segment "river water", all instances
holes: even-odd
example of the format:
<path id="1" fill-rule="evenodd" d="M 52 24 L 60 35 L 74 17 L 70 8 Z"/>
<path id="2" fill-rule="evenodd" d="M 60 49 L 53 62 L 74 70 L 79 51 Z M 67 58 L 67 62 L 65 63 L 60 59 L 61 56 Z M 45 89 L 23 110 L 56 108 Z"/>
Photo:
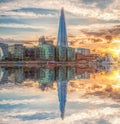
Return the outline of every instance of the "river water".
<path id="1" fill-rule="evenodd" d="M 75 67 L 1 67 L 0 70 L 0 124 L 120 124 L 120 74 L 119 67 L 115 66 L 106 65 L 101 67 L 89 67 L 85 68 Z"/>

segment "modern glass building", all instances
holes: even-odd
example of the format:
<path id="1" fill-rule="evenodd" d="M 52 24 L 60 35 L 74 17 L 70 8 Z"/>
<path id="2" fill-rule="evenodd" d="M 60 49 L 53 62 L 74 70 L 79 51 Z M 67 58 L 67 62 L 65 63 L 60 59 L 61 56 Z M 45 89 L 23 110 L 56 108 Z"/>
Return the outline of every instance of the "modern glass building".
<path id="1" fill-rule="evenodd" d="M 62 7 L 61 11 L 60 20 L 59 19 L 59 24 L 58 37 L 57 46 L 66 47 L 67 49 L 68 45 L 67 37 L 66 26 L 64 13 L 64 9 Z"/>
<path id="2" fill-rule="evenodd" d="M 55 47 L 53 45 L 47 44 L 42 44 L 44 45 L 40 45 L 37 49 L 36 53 L 38 58 L 42 60 L 47 60 L 51 61 L 55 60 Z"/>
<path id="3" fill-rule="evenodd" d="M 3 54 L 3 58 L 1 59 L 5 58 L 3 59 L 8 58 L 9 54 L 8 48 L 8 44 L 0 43 L 0 47 L 2 50 Z"/>
<path id="4" fill-rule="evenodd" d="M 9 46 L 9 51 L 11 55 L 11 57 L 15 59 L 22 60 L 23 59 L 24 47 L 22 44 L 16 44 Z"/>

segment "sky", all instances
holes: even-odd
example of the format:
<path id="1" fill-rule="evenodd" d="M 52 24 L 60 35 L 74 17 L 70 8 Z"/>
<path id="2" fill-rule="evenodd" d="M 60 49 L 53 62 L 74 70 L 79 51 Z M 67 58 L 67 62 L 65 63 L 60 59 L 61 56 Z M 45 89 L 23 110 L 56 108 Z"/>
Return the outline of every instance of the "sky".
<path id="1" fill-rule="evenodd" d="M 61 7 L 64 7 L 67 29 L 69 44 L 74 46 L 85 43 L 108 43 L 114 41 L 114 39 L 118 41 L 120 38 L 120 7 L 119 0 L 30 0 L 0 0 L 0 41 L 4 41 L 17 42 L 21 40 L 30 40 L 37 41 L 40 36 L 44 35 L 48 38 L 55 39 L 57 39 L 58 29 L 59 18 L 60 12 Z"/>

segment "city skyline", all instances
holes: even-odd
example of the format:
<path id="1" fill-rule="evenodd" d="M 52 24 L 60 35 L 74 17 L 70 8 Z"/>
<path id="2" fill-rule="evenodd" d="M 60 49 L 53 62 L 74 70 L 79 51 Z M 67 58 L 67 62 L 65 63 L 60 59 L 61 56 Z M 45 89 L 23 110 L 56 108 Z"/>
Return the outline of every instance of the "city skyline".
<path id="1" fill-rule="evenodd" d="M 55 45 L 57 44 L 57 40 L 59 20 L 61 7 L 64 7 L 65 11 L 66 19 L 66 23 L 68 38 L 68 45 L 74 47 L 74 48 L 79 47 L 84 47 L 92 50 L 93 52 L 98 53 L 105 53 L 106 51 L 110 51 L 110 53 L 117 51 L 115 50 L 120 48 L 119 44 L 120 42 L 120 17 L 119 12 L 120 14 L 120 9 L 119 0 L 104 0 L 100 1 L 94 0 L 57 0 L 59 1 L 53 0 L 33 0 L 30 2 L 27 0 L 3 0 L 1 1 L 0 2 L 0 42 L 9 43 L 7 44 L 14 43 L 23 43 L 29 46 L 30 45 L 37 45 L 39 37 L 44 35 L 47 39 L 51 39 L 53 40 Z M 116 45 L 113 44 L 118 44 Z M 98 49 L 95 48 L 97 47 Z M 110 47 L 111 49 L 108 48 Z"/>

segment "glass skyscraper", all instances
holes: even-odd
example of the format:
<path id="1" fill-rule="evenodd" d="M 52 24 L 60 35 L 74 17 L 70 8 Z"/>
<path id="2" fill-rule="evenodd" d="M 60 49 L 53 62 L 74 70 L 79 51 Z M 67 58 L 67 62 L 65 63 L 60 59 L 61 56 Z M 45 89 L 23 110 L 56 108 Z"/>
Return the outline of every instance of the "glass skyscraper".
<path id="1" fill-rule="evenodd" d="M 67 34 L 66 29 L 65 18 L 64 14 L 64 10 L 62 7 L 61 12 L 59 23 L 58 37 L 57 45 L 62 47 L 66 47 L 67 48 L 68 47 Z"/>

